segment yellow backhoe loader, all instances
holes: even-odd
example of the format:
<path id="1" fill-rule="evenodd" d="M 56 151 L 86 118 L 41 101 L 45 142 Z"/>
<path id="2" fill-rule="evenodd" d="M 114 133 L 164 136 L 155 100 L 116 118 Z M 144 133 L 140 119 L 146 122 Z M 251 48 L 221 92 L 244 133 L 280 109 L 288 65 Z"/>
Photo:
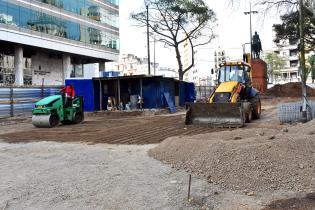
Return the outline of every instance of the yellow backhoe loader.
<path id="1" fill-rule="evenodd" d="M 251 120 L 260 118 L 261 112 L 261 102 L 259 93 L 256 89 L 252 87 L 251 80 L 251 72 L 252 70 L 250 64 L 243 62 L 226 62 L 222 64 L 218 70 L 218 84 L 209 99 L 207 103 L 188 103 L 185 123 L 188 125 L 205 125 L 211 127 L 242 127 L 246 122 L 250 122 Z"/>

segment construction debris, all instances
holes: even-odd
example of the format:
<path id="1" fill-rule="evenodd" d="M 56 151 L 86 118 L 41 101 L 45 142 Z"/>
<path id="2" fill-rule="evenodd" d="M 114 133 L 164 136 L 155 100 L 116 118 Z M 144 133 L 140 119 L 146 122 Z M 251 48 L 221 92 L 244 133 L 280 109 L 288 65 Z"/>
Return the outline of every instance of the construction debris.
<path id="1" fill-rule="evenodd" d="M 292 83 L 281 84 L 283 85 L 278 84 L 267 90 L 266 94 L 264 95 L 279 97 L 302 97 L 302 86 L 300 82 L 290 82 Z M 315 97 L 315 89 L 311 88 L 312 87 L 307 86 L 307 95 L 310 97 Z"/>
<path id="2" fill-rule="evenodd" d="M 149 153 L 152 157 L 175 166 L 207 178 L 209 182 L 220 186 L 221 188 L 234 191 L 242 191 L 246 190 L 249 192 L 272 191 L 276 190 L 303 191 L 309 187 L 312 179 L 315 175 L 315 139 L 307 133 L 315 130 L 315 120 L 311 122 L 290 127 L 287 132 L 281 132 L 275 129 L 261 129 L 257 128 L 228 131 L 197 135 L 189 137 L 175 137 L 169 138 L 153 149 Z M 261 135 L 255 135 L 263 132 L 268 138 Z M 237 141 L 234 137 L 242 137 L 242 139 L 237 138 Z"/>

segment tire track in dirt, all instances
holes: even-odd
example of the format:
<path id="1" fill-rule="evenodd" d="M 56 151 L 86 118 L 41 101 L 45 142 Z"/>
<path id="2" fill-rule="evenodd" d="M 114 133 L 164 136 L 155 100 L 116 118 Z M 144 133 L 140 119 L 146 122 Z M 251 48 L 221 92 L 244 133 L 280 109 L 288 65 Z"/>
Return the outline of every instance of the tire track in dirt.
<path id="1" fill-rule="evenodd" d="M 117 119 L 106 119 L 106 117 L 93 117 L 81 124 L 77 125 L 71 125 L 59 126 L 55 128 L 42 128 L 44 129 L 33 128 L 27 131 L 17 132 L 0 135 L 0 139 L 7 142 L 12 143 L 24 142 L 45 141 L 70 142 L 104 143 L 115 144 L 149 144 L 158 143 L 169 137 L 180 135 L 191 135 L 216 131 L 221 129 L 201 127 L 185 126 L 183 115 L 175 115 L 173 116 L 161 116 L 139 117 L 133 117 Z"/>

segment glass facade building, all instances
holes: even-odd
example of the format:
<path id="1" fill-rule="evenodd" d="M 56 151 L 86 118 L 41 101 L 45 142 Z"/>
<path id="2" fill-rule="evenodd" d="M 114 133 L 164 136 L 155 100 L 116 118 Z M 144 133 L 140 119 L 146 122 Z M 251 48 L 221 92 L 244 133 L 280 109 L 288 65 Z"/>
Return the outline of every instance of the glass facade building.
<path id="1" fill-rule="evenodd" d="M 0 25 L 5 25 L 10 26 L 10 29 L 26 29 L 23 31 L 35 31 L 45 36 L 46 34 L 49 38 L 53 38 L 73 41 L 80 45 L 98 48 L 106 51 L 107 50 L 118 53 L 119 51 L 119 32 L 118 19 L 119 15 L 118 8 L 118 0 L 22 0 L 18 1 L 12 0 L 0 0 Z"/>

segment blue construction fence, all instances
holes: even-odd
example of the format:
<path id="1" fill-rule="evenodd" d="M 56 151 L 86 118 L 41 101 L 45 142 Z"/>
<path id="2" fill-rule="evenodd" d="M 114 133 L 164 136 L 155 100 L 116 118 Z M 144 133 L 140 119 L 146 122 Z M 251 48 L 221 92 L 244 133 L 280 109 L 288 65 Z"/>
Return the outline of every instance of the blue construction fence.
<path id="1" fill-rule="evenodd" d="M 73 84 L 77 96 L 84 96 L 85 111 L 93 112 L 94 111 L 107 110 L 108 97 L 114 97 L 121 102 L 125 102 L 129 100 L 130 95 L 142 95 L 143 102 L 142 107 L 144 109 L 153 109 L 170 108 L 178 106 L 184 107 L 186 102 L 193 102 L 196 98 L 194 84 L 169 78 L 166 78 L 158 76 L 124 76 L 120 77 L 103 78 L 83 79 L 70 79 L 66 80 L 66 85 Z"/>
<path id="2" fill-rule="evenodd" d="M 36 102 L 41 99 L 58 93 L 61 87 L 57 86 L 55 87 L 0 87 L 0 117 L 12 117 L 18 115 L 30 115 L 33 108 Z"/>

